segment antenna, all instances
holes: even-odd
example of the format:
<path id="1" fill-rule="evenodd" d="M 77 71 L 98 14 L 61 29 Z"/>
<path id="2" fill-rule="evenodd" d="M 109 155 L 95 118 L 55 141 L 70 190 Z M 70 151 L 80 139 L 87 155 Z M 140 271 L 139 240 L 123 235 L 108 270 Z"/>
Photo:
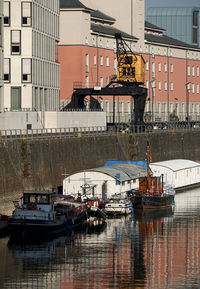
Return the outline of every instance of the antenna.
<path id="1" fill-rule="evenodd" d="M 150 146 L 148 140 L 147 142 L 147 148 L 146 146 L 147 154 L 147 178 L 149 178 L 149 169 L 150 155 Z"/>

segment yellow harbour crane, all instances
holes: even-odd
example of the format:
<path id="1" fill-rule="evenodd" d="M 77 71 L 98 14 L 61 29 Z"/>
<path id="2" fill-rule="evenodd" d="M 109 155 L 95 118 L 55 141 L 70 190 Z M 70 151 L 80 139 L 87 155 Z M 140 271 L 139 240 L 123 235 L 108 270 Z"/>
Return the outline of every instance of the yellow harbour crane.
<path id="1" fill-rule="evenodd" d="M 145 63 L 144 59 L 141 55 L 133 53 L 133 52 L 124 39 L 122 39 L 121 33 L 116 33 L 115 35 L 116 41 L 117 51 L 116 49 L 117 59 L 117 82 L 121 83 L 121 84 L 126 86 L 135 84 L 136 85 L 143 85 L 145 81 Z"/>

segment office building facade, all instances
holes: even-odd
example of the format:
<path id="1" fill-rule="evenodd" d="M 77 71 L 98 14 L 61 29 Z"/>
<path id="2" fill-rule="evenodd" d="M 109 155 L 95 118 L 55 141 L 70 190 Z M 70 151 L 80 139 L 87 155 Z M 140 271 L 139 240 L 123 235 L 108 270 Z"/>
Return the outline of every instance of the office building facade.
<path id="1" fill-rule="evenodd" d="M 146 63 L 145 76 L 145 86 L 148 92 L 146 102 L 144 119 L 153 121 L 184 120 L 189 117 L 192 120 L 200 120 L 200 87 L 199 89 L 200 50 L 196 47 L 171 37 L 165 35 L 165 30 L 144 20 L 144 1 L 127 1 L 126 3 L 119 1 L 109 1 L 106 6 L 104 1 L 75 0 L 71 1 L 61 0 L 60 15 L 60 40 L 58 50 L 58 56 L 61 67 L 61 102 L 64 105 L 70 101 L 74 89 L 82 87 L 106 86 L 115 74 L 117 70 L 116 53 L 116 43 L 114 35 L 117 32 L 121 32 L 123 37 L 129 44 L 133 52 L 140 54 L 144 57 Z M 127 96 L 117 97 L 116 98 L 103 96 L 99 99 L 102 108 L 107 114 L 107 121 L 126 122 L 131 120 L 134 108 L 132 98 Z M 119 16 L 115 11 L 115 7 L 121 11 Z M 138 4 L 142 12 L 138 13 L 137 8 Z M 137 22 L 133 22 L 134 16 L 138 18 Z M 123 27 L 123 20 L 127 25 Z"/>
<path id="2" fill-rule="evenodd" d="M 3 103 L 4 91 L 3 84 L 4 86 L 3 77 L 3 60 L 4 56 L 3 49 L 3 18 L 3 0 L 0 0 L 0 112 L 4 111 L 3 110 Z"/>
<path id="3" fill-rule="evenodd" d="M 200 47 L 200 27 L 199 29 L 200 21 L 200 7 L 166 7 L 168 8 L 162 7 L 153 7 L 148 9 L 147 16 L 147 21 L 162 28 L 166 30 L 165 34 L 169 36 L 194 46 Z"/>
<path id="4" fill-rule="evenodd" d="M 26 1 L 18 0 L 12 1 L 6 0 L 4 3 L 4 101 L 3 106 L 5 111 L 13 111 L 34 110 L 39 111 L 43 110 L 50 111 L 59 109 L 59 65 L 57 61 L 57 56 L 56 45 L 59 39 L 59 0 L 44 1 L 42 0 L 30 0 Z"/>

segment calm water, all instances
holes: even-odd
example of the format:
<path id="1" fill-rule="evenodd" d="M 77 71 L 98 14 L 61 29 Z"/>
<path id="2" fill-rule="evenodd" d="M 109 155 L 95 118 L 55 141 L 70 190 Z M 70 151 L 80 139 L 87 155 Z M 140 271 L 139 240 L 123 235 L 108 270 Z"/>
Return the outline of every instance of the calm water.
<path id="1" fill-rule="evenodd" d="M 24 239 L 14 240 L 8 236 L 1 236 L 0 241 L 0 289 L 25 288 L 62 288 L 141 288 L 155 289 L 170 288 L 200 288 L 200 189 L 196 189 L 176 195 L 174 209 L 152 213 L 136 214 L 132 217 L 107 220 L 107 224 L 94 230 L 88 228 L 82 232 L 74 232 L 70 235 L 63 234 L 50 239 L 41 241 Z"/>

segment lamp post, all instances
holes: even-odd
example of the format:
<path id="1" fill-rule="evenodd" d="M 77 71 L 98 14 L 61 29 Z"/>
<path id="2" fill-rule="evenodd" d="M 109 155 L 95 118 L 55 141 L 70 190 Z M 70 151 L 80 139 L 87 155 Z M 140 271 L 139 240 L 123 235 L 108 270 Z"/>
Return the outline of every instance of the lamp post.
<path id="1" fill-rule="evenodd" d="M 186 120 L 188 124 L 189 122 L 189 93 L 190 89 L 189 88 L 189 84 L 192 82 L 188 82 L 185 84 L 186 88 Z"/>
<path id="2" fill-rule="evenodd" d="M 175 113 L 178 119 L 178 105 L 177 101 L 178 103 L 178 98 L 175 97 L 174 100 L 175 98 Z"/>
<path id="3" fill-rule="evenodd" d="M 154 120 L 154 87 L 155 89 L 154 85 L 153 85 L 156 79 L 153 79 L 149 82 L 151 83 L 152 93 L 152 123 Z"/>

